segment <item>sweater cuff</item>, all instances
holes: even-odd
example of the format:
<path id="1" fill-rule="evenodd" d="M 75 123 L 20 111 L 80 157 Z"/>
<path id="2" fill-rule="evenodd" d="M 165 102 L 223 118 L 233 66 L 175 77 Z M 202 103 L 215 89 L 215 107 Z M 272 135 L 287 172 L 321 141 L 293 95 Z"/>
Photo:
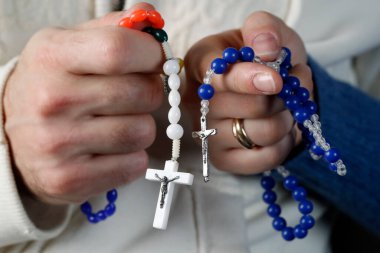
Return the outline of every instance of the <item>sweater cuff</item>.
<path id="1" fill-rule="evenodd" d="M 30 194 L 24 194 L 18 190 L 12 169 L 9 147 L 6 135 L 4 129 L 4 115 L 3 104 L 1 100 L 0 107 L 0 137 L 0 208 L 0 247 L 31 240 L 42 240 L 54 237 L 61 233 L 68 223 L 71 211 L 71 207 L 55 206 L 51 206 L 37 201 L 28 196 Z M 18 58 L 16 57 L 10 61 L 5 65 L 0 67 L 0 97 L 3 101 L 4 90 L 5 84 L 8 78 L 16 66 Z"/>

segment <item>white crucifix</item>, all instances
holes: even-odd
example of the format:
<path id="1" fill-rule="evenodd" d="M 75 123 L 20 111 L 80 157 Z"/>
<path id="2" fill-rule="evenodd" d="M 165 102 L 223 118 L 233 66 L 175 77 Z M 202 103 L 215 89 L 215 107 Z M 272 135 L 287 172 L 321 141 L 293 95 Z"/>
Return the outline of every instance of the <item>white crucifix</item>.
<path id="1" fill-rule="evenodd" d="M 201 118 L 201 131 L 196 131 L 192 133 L 192 137 L 195 138 L 200 138 L 202 142 L 202 157 L 203 173 L 204 181 L 207 182 L 209 181 L 209 175 L 208 154 L 208 142 L 207 138 L 212 135 L 216 135 L 217 131 L 216 129 L 207 129 L 206 115 L 205 117 L 204 114 Z"/>
<path id="2" fill-rule="evenodd" d="M 159 170 L 148 168 L 145 178 L 148 180 L 161 182 L 160 192 L 158 198 L 154 220 L 153 227 L 159 229 L 166 229 L 170 212 L 170 209 L 173 197 L 175 183 L 176 184 L 192 185 L 194 176 L 189 173 L 178 172 L 178 167 L 179 165 L 177 161 L 169 160 L 165 161 L 165 166 L 164 170 Z"/>

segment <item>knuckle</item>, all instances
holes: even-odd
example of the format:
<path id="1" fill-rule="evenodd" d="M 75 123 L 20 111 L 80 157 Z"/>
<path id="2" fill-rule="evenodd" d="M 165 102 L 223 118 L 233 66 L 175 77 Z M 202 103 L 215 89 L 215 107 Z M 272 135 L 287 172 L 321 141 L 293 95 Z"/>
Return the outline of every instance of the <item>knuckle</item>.
<path id="1" fill-rule="evenodd" d="M 277 22 L 279 21 L 279 18 L 278 18 L 272 14 L 266 11 L 256 11 L 252 13 L 251 13 L 246 20 L 246 23 L 259 22 L 263 22 L 268 23 L 268 21 Z"/>
<path id="2" fill-rule="evenodd" d="M 36 132 L 36 142 L 38 150 L 40 153 L 48 155 L 54 155 L 59 153 L 69 145 L 70 145 L 71 140 L 60 131 L 55 130 L 51 127 L 43 126 L 45 127 L 40 127 L 39 131 Z"/>
<path id="3" fill-rule="evenodd" d="M 105 72 L 111 74 L 120 74 L 123 69 L 123 65 L 128 64 L 129 54 L 130 51 L 128 45 L 127 41 L 122 37 L 120 33 L 114 32 L 117 31 L 113 29 L 108 31 L 107 31 L 105 35 L 100 43 L 100 50 L 102 57 L 103 67 Z M 120 55 L 123 51 L 123 61 L 122 63 Z"/>
<path id="4" fill-rule="evenodd" d="M 26 52 L 31 54 L 33 62 L 30 62 L 31 66 L 36 64 L 43 67 L 48 68 L 55 67 L 59 65 L 57 54 L 58 50 L 57 49 L 57 43 L 54 42 L 57 35 L 62 29 L 56 28 L 46 28 L 37 32 L 31 39 L 28 45 Z"/>
<path id="5" fill-rule="evenodd" d="M 139 116 L 139 120 L 136 124 L 122 125 L 118 126 L 115 130 L 111 132 L 111 142 L 124 147 L 130 152 L 137 151 L 149 147 L 153 142 L 155 138 L 155 123 L 153 119 L 149 114 L 145 116 Z"/>
<path id="6" fill-rule="evenodd" d="M 46 118 L 56 115 L 64 110 L 70 105 L 72 104 L 72 100 L 73 99 L 68 96 L 61 93 L 58 93 L 56 88 L 50 87 L 46 85 L 36 93 L 36 97 L 35 99 L 37 112 L 41 117 Z"/>

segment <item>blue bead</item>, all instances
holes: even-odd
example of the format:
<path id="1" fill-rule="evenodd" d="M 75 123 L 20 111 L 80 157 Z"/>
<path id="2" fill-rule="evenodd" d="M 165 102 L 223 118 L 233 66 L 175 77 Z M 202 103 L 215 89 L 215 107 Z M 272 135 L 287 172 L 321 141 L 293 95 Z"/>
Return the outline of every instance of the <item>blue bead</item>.
<path id="1" fill-rule="evenodd" d="M 301 213 L 303 214 L 307 214 L 311 213 L 313 209 L 313 205 L 310 201 L 306 200 L 302 200 L 299 204 L 298 208 Z"/>
<path id="2" fill-rule="evenodd" d="M 114 203 L 117 199 L 118 195 L 116 190 L 114 189 L 113 189 L 107 192 L 107 199 L 110 203 Z"/>
<path id="3" fill-rule="evenodd" d="M 307 194 L 306 189 L 300 186 L 298 187 L 294 190 L 293 189 L 292 195 L 295 200 L 298 201 L 304 200 L 306 198 Z"/>
<path id="4" fill-rule="evenodd" d="M 285 50 L 287 55 L 286 56 L 283 62 L 283 64 L 288 65 L 292 64 L 291 63 L 291 52 L 289 48 L 285 47 L 281 48 L 284 50 Z"/>
<path id="5" fill-rule="evenodd" d="M 307 110 L 310 115 L 312 115 L 316 113 L 317 111 L 317 104 L 314 102 L 310 100 L 307 101 L 303 103 L 303 107 Z"/>
<path id="6" fill-rule="evenodd" d="M 198 89 L 198 93 L 199 97 L 203 100 L 209 100 L 213 97 L 214 93 L 214 89 L 212 85 L 206 84 L 202 84 Z"/>
<path id="7" fill-rule="evenodd" d="M 272 223 L 273 228 L 278 231 L 284 230 L 283 229 L 286 227 L 287 223 L 286 225 L 286 220 L 284 218 L 280 217 L 276 217 L 276 219 L 275 217 Z"/>
<path id="8" fill-rule="evenodd" d="M 329 149 L 329 150 L 325 152 L 324 157 L 329 163 L 334 163 L 340 159 L 340 155 L 338 150 L 336 148 L 333 148 Z"/>
<path id="9" fill-rule="evenodd" d="M 302 108 L 299 108 L 295 111 L 294 111 L 293 115 L 295 119 L 298 123 L 302 123 L 306 120 L 310 118 L 311 115 L 310 114 L 305 108 L 301 107 Z"/>
<path id="10" fill-rule="evenodd" d="M 223 58 L 227 63 L 231 64 L 236 63 L 239 58 L 239 51 L 237 49 L 230 47 L 228 48 L 226 48 L 223 52 Z"/>
<path id="11" fill-rule="evenodd" d="M 305 215 L 301 217 L 300 222 L 300 226 L 306 229 L 310 229 L 314 226 L 315 222 L 314 218 L 310 215 Z"/>
<path id="12" fill-rule="evenodd" d="M 268 208 L 267 207 L 267 211 L 268 215 L 274 218 L 278 217 L 281 213 L 281 207 L 279 205 L 275 204 L 270 204 Z"/>
<path id="13" fill-rule="evenodd" d="M 329 169 L 334 172 L 337 172 L 337 167 L 335 163 L 330 163 L 329 165 Z"/>
<path id="14" fill-rule="evenodd" d="M 240 55 L 240 60 L 244 62 L 252 62 L 254 58 L 254 54 L 255 56 L 253 49 L 249 47 L 242 47 L 239 52 L 240 52 L 239 57 Z"/>
<path id="15" fill-rule="evenodd" d="M 296 238 L 302 239 L 306 237 L 308 232 L 307 233 L 307 229 L 304 228 L 299 225 L 295 226 L 294 230 L 294 234 Z"/>
<path id="16" fill-rule="evenodd" d="M 283 80 L 285 80 L 289 75 L 288 70 L 286 68 L 282 67 L 280 67 L 280 69 L 279 73 Z"/>
<path id="17" fill-rule="evenodd" d="M 276 201 L 277 197 L 275 193 L 271 190 L 266 190 L 263 194 L 263 196 L 262 197 L 264 202 L 268 204 L 272 204 Z"/>
<path id="18" fill-rule="evenodd" d="M 295 96 L 290 96 L 285 99 L 285 105 L 290 111 L 294 111 L 298 109 L 299 108 L 301 108 L 301 99 L 300 101 L 299 97 Z"/>
<path id="19" fill-rule="evenodd" d="M 92 212 L 92 207 L 90 203 L 88 202 L 84 202 L 86 203 L 81 204 L 81 211 L 85 214 L 91 214 Z"/>
<path id="20" fill-rule="evenodd" d="M 211 68 L 214 72 L 214 73 L 218 74 L 222 74 L 226 71 L 227 67 L 227 63 L 224 59 L 218 58 L 217 58 L 213 60 L 211 64 Z"/>
<path id="21" fill-rule="evenodd" d="M 299 98 L 301 102 L 305 102 L 309 100 L 310 95 L 309 91 L 305 88 L 303 87 L 299 87 L 299 88 L 295 90 L 295 95 Z"/>
<path id="22" fill-rule="evenodd" d="M 279 94 L 278 95 L 281 99 L 285 99 L 293 94 L 293 90 L 290 84 L 286 83 L 284 83 L 282 88 Z"/>
<path id="23" fill-rule="evenodd" d="M 88 214 L 90 215 L 87 215 L 87 218 L 89 222 L 95 224 L 99 222 L 99 220 L 96 215 L 92 214 Z"/>
<path id="24" fill-rule="evenodd" d="M 108 216 L 112 216 L 115 212 L 116 211 L 116 207 L 113 203 L 109 203 L 105 208 L 105 210 L 104 210 L 106 215 Z"/>
<path id="25" fill-rule="evenodd" d="M 325 151 L 319 146 L 317 144 L 313 143 L 310 149 L 314 154 L 320 156 L 324 155 Z"/>
<path id="26" fill-rule="evenodd" d="M 285 81 L 285 83 L 289 84 L 293 89 L 296 89 L 300 87 L 300 82 L 298 78 L 294 76 L 288 76 Z"/>
<path id="27" fill-rule="evenodd" d="M 296 189 L 298 186 L 298 181 L 294 176 L 290 175 L 286 177 L 283 183 L 283 185 L 286 189 L 291 190 L 291 191 Z"/>
<path id="28" fill-rule="evenodd" d="M 261 185 L 264 189 L 269 190 L 271 190 L 275 185 L 275 179 L 274 181 L 273 177 L 269 176 L 263 176 L 261 179 Z"/>
<path id="29" fill-rule="evenodd" d="M 282 232 L 282 237 L 287 241 L 291 241 L 295 238 L 294 233 L 294 229 L 290 227 L 287 227 L 283 229 Z"/>
<path id="30" fill-rule="evenodd" d="M 102 211 L 98 211 L 96 214 L 98 220 L 101 221 L 106 219 L 107 217 L 106 213 L 104 212 L 106 211 L 100 210 Z"/>

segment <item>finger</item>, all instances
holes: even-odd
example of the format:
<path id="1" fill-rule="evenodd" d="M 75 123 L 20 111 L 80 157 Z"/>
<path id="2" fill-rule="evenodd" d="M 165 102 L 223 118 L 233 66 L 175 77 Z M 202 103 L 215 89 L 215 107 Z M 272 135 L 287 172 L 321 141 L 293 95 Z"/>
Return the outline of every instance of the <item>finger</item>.
<path id="1" fill-rule="evenodd" d="M 255 52 L 255 54 L 265 61 L 274 61 L 280 52 L 282 46 L 286 46 L 293 52 L 305 52 L 304 46 L 300 37 L 279 18 L 267 12 L 259 11 L 251 14 L 246 20 L 242 28 L 242 33 L 244 44 L 253 48 Z M 306 54 L 302 53 L 292 54 L 292 64 L 306 63 Z"/>
<path id="2" fill-rule="evenodd" d="M 111 189 L 130 182 L 136 179 L 144 174 L 146 170 L 148 162 L 148 157 L 145 151 L 140 151 L 134 153 L 118 155 L 92 156 L 81 158 L 76 161 L 72 161 L 67 165 L 63 165 L 61 170 L 55 170 L 50 176 L 47 185 L 47 190 L 50 196 L 54 197 L 54 202 L 59 202 L 60 200 L 64 203 L 70 202 L 82 203 L 92 196 L 100 194 Z"/>
<path id="3" fill-rule="evenodd" d="M 115 12 L 110 13 L 100 18 L 89 21 L 78 26 L 75 28 L 82 29 L 89 29 L 113 25 L 118 25 L 121 20 L 122 19 L 131 15 L 134 11 L 139 10 L 145 10 L 150 11 L 155 9 L 153 5 L 143 2 L 141 3 L 137 3 L 127 10 L 123 11 Z M 144 26 L 149 25 L 147 24 L 149 23 L 145 22 L 141 24 Z"/>
<path id="4" fill-rule="evenodd" d="M 215 75 L 213 81 L 213 85 L 216 91 L 229 91 L 244 94 L 263 95 L 269 95 L 278 93 L 282 88 L 282 80 L 276 71 L 270 68 L 260 64 L 256 63 L 252 63 L 244 62 L 245 63 L 240 63 L 230 66 L 229 70 L 223 75 Z"/>
<path id="5" fill-rule="evenodd" d="M 57 62 L 59 67 L 75 74 L 93 74 L 116 75 L 139 72 L 142 73 L 160 73 L 163 60 L 163 55 L 160 44 L 150 35 L 139 31 L 116 26 L 109 26 L 105 27 L 85 30 L 61 30 L 48 39 L 50 43 L 48 47 L 41 47 L 46 52 L 40 52 L 51 57 Z"/>
<path id="6" fill-rule="evenodd" d="M 294 120 L 289 111 L 282 111 L 268 118 L 254 119 L 250 119 L 242 118 L 245 120 L 243 122 L 245 131 L 249 139 L 255 144 L 262 147 L 269 146 L 274 144 L 280 141 L 285 136 L 290 133 L 294 125 Z M 236 138 L 234 137 L 232 129 L 232 119 L 226 119 L 228 120 L 216 121 L 210 121 L 210 127 L 217 128 L 218 134 L 210 140 L 210 145 L 217 145 L 220 149 L 243 148 Z"/>
<path id="7" fill-rule="evenodd" d="M 163 100 L 162 82 L 160 77 L 158 75 L 140 74 L 127 74 L 129 75 L 113 76 L 92 75 L 90 76 L 79 76 L 76 81 L 81 83 L 80 85 L 74 84 L 73 91 L 88 98 L 88 105 L 82 107 L 85 111 L 82 110 L 81 114 L 100 116 L 109 115 L 126 115 L 148 113 L 155 111 L 159 108 Z"/>
<path id="8" fill-rule="evenodd" d="M 156 125 L 151 115 L 135 115 L 133 116 L 103 117 L 98 117 L 83 124 L 82 129 L 83 136 L 77 148 L 80 154 L 114 154 L 131 153 L 148 148 L 154 141 L 156 134 Z"/>
<path id="9" fill-rule="evenodd" d="M 241 94 L 230 92 L 220 92 L 216 93 L 210 102 L 209 112 L 208 117 L 211 119 L 224 119 L 239 118 L 250 119 L 265 118 L 275 114 L 284 110 L 285 108 L 283 103 L 280 99 L 275 96 L 268 96 L 260 95 L 254 96 L 245 94 Z M 231 106 L 228 105 L 236 105 L 239 107 Z"/>
<path id="10" fill-rule="evenodd" d="M 115 154 L 130 153 L 145 149 L 151 145 L 155 139 L 156 129 L 155 123 L 151 115 L 135 115 L 131 116 L 118 116 L 88 117 L 74 122 L 69 125 L 59 121 L 46 127 L 38 129 L 35 134 L 37 137 L 38 145 L 30 148 L 38 149 L 40 153 L 45 154 L 49 157 L 54 157 L 62 160 L 62 158 L 70 160 L 70 157 L 76 157 L 79 155 L 94 155 Z"/>
<path id="11" fill-rule="evenodd" d="M 290 133 L 277 143 L 273 145 L 251 150 L 238 148 L 239 149 L 221 150 L 215 150 L 210 144 L 210 158 L 215 166 L 221 170 L 241 174 L 252 174 L 261 172 L 272 169 L 276 166 L 280 165 L 286 158 L 294 146 L 294 138 L 293 133 Z"/>

